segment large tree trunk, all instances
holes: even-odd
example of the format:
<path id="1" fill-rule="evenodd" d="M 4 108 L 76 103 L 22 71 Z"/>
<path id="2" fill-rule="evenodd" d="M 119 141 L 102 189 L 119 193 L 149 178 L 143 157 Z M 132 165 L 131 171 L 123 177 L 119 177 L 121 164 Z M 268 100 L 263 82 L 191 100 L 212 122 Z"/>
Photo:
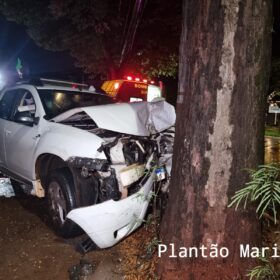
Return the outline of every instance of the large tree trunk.
<path id="1" fill-rule="evenodd" d="M 264 101 L 268 86 L 271 48 L 270 40 L 272 29 L 271 0 L 185 0 L 183 7 L 183 26 L 180 50 L 179 91 L 177 102 L 177 117 L 172 176 L 169 201 L 162 225 L 162 240 L 168 247 L 167 252 L 162 254 L 159 263 L 159 273 L 162 279 L 190 279 L 194 280 L 231 279 L 244 276 L 257 259 L 240 258 L 240 244 L 260 245 L 260 228 L 254 208 L 236 211 L 227 207 L 230 197 L 246 182 L 247 176 L 244 169 L 254 167 L 263 162 Z M 174 243 L 177 256 L 180 247 L 207 247 L 208 252 L 212 245 L 217 244 L 218 248 L 225 247 L 229 249 L 229 256 L 225 258 L 204 258 L 200 257 L 172 258 L 170 243 Z"/>

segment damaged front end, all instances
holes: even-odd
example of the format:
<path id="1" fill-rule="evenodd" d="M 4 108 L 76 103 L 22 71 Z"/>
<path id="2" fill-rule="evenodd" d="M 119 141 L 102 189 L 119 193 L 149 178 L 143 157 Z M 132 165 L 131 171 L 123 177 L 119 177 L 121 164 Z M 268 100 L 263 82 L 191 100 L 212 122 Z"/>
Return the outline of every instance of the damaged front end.
<path id="1" fill-rule="evenodd" d="M 97 183 L 98 193 L 96 200 L 96 204 L 90 206 L 78 208 L 73 210 L 68 213 L 67 218 L 72 220 L 83 229 L 99 248 L 104 248 L 112 246 L 140 226 L 145 216 L 148 205 L 153 193 L 153 188 L 157 182 L 161 181 L 162 188 L 166 191 L 169 181 L 172 162 L 172 158 L 174 134 L 173 128 L 149 136 L 135 136 L 118 133 L 98 128 L 94 128 L 91 132 L 101 137 L 104 141 L 97 151 L 106 155 L 106 159 L 94 159 L 74 157 L 69 158 L 68 163 L 71 168 L 79 172 L 81 177 L 86 178 L 93 177 Z"/>

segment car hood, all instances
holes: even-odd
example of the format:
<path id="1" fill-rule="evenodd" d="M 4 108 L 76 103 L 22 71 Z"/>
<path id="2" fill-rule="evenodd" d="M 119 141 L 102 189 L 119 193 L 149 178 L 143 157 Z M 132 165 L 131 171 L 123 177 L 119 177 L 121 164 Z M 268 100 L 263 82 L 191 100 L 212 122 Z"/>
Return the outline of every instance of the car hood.
<path id="1" fill-rule="evenodd" d="M 61 122 L 66 120 L 72 116 L 83 111 L 96 123 L 98 127 L 104 129 L 122 133 L 130 134 L 140 136 L 148 136 L 155 133 L 160 132 L 174 125 L 176 117 L 174 107 L 163 100 L 152 102 L 145 102 L 123 103 L 112 104 L 77 108 L 70 110 L 51 119 L 56 122 Z"/>

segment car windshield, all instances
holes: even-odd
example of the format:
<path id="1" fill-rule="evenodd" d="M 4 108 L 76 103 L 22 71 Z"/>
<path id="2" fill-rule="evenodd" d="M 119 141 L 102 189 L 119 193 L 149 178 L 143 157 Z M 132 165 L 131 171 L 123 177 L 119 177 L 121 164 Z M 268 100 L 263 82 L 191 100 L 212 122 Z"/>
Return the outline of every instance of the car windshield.
<path id="1" fill-rule="evenodd" d="M 47 89 L 38 89 L 39 95 L 46 113 L 46 119 L 51 119 L 71 109 L 75 108 L 91 106 L 109 104 L 114 103 L 113 99 L 105 95 L 93 93 L 89 93 L 74 91 L 57 90 Z"/>

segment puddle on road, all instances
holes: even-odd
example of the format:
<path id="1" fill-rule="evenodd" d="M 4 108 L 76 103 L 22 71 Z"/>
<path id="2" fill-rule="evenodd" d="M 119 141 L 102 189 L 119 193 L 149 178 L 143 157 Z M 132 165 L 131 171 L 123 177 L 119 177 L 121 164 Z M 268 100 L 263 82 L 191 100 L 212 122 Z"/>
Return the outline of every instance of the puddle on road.
<path id="1" fill-rule="evenodd" d="M 265 164 L 271 163 L 274 162 L 280 162 L 280 139 L 278 138 L 265 137 L 265 158 L 264 160 Z"/>

